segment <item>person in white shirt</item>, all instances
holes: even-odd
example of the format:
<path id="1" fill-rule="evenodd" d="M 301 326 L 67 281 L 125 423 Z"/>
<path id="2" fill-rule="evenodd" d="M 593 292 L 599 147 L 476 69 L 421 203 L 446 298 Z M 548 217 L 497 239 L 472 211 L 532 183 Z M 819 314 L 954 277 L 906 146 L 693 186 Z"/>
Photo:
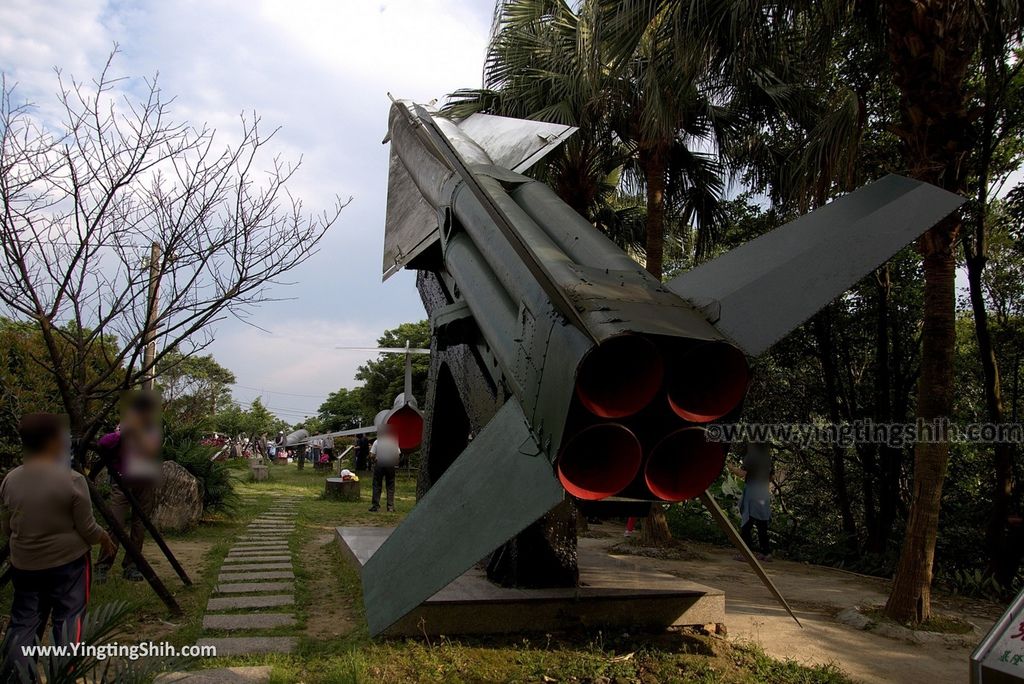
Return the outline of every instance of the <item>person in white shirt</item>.
<path id="1" fill-rule="evenodd" d="M 386 483 L 387 491 L 387 512 L 394 512 L 394 497 L 396 469 L 401 455 L 401 451 L 397 442 L 386 425 L 382 425 L 375 440 L 370 449 L 370 458 L 373 463 L 372 505 L 369 511 L 374 512 L 379 510 L 382 485 Z"/>

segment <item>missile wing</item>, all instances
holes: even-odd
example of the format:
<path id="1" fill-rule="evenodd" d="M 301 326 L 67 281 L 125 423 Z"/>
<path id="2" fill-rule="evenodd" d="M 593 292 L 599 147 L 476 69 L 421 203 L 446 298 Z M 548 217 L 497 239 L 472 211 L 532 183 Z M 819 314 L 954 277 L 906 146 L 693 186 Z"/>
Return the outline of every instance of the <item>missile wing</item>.
<path id="1" fill-rule="evenodd" d="M 949 215 L 965 201 L 961 197 L 924 183 L 896 175 L 889 175 L 743 245 L 706 264 L 690 270 L 667 283 L 668 288 L 701 309 L 715 326 L 750 356 L 757 356 L 884 262 L 930 227 Z"/>

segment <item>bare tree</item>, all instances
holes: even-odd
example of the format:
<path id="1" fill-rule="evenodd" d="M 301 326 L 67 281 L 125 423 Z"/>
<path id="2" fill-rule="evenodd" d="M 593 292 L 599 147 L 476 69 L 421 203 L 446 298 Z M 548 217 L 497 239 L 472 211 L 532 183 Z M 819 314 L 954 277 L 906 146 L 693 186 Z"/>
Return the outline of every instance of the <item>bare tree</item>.
<path id="1" fill-rule="evenodd" d="M 15 103 L 14 88 L 3 78 L 0 89 L 0 313 L 38 325 L 45 351 L 33 359 L 52 375 L 83 454 L 123 390 L 136 386 L 173 350 L 185 359 L 213 341 L 212 324 L 228 316 L 245 317 L 255 305 L 272 299 L 271 286 L 314 253 L 321 238 L 347 204 L 337 199 L 329 210 L 309 215 L 285 187 L 299 166 L 275 157 L 261 167 L 264 149 L 276 131 L 263 135 L 257 115 L 242 116 L 240 140 L 223 146 L 211 128 L 175 121 L 155 79 L 138 82 L 115 78 L 110 75 L 115 49 L 98 79 L 88 84 L 67 79 L 58 71 L 59 123 L 45 122 L 36 107 Z M 144 355 L 145 342 L 156 340 L 154 357 Z"/>

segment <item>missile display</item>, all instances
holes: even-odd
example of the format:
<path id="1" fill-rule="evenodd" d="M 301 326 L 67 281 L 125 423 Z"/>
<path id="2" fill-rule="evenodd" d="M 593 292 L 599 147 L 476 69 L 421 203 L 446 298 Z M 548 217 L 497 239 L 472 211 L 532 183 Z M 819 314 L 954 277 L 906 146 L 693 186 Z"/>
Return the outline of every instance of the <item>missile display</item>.
<path id="1" fill-rule="evenodd" d="M 476 114 L 456 122 L 410 102 L 396 101 L 389 114 L 391 157 L 383 271 L 385 278 L 403 268 L 426 270 L 437 275 L 451 302 L 431 318 L 434 345 L 471 344 L 507 400 L 363 568 L 364 597 L 371 634 L 379 633 L 568 497 L 588 502 L 621 501 L 672 502 L 701 497 L 719 523 L 732 528 L 706 491 L 723 470 L 727 445 L 707 440 L 706 424 L 738 416 L 751 379 L 749 361 L 959 206 L 963 199 L 930 185 L 895 176 L 886 177 L 666 283 L 658 281 L 542 183 L 522 173 L 574 132 L 569 126 Z M 780 597 L 754 560 L 748 556 L 771 590 Z"/>

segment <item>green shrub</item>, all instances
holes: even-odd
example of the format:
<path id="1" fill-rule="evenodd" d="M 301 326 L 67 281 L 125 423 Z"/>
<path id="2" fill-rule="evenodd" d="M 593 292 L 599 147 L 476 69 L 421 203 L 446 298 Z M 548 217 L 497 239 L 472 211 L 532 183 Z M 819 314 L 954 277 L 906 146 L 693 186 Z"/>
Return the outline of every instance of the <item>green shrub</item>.
<path id="1" fill-rule="evenodd" d="M 172 460 L 190 472 L 199 482 L 203 492 L 204 512 L 211 513 L 231 513 L 237 508 L 238 496 L 234 489 L 233 479 L 229 468 L 225 463 L 211 460 L 213 455 L 218 451 L 217 447 L 206 446 L 192 441 L 177 441 L 164 444 L 164 455 L 167 460 Z"/>
<path id="2" fill-rule="evenodd" d="M 999 600 L 1005 597 L 1008 593 L 994 578 L 985 574 L 981 569 L 975 568 L 968 569 L 957 569 L 946 575 L 940 577 L 940 581 L 951 593 L 973 598 L 981 598 L 993 600 Z"/>

